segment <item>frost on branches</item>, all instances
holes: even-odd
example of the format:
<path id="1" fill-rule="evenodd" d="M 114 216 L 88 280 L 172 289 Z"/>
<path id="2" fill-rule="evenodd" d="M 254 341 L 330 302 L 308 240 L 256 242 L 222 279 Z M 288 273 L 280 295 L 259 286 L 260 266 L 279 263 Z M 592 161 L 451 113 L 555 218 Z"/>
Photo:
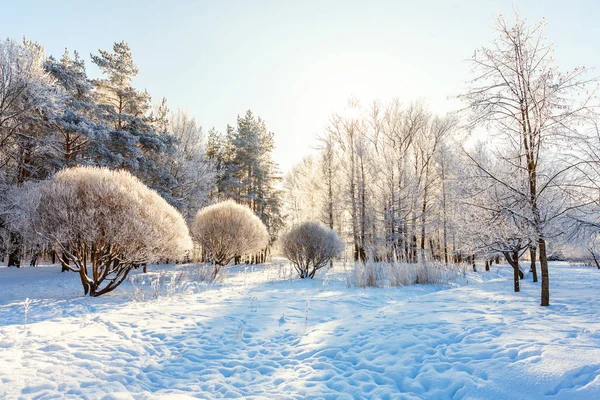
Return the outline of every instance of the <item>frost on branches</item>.
<path id="1" fill-rule="evenodd" d="M 68 268 L 80 274 L 85 294 L 99 296 L 113 290 L 123 282 L 133 267 L 163 258 L 180 259 L 191 249 L 191 242 L 186 224 L 181 215 L 160 196 L 126 171 L 112 171 L 104 168 L 86 167 L 75 167 L 60 171 L 42 188 L 40 202 L 37 209 L 43 234 L 54 242 L 61 250 L 62 256 L 73 263 Z"/>
<path id="2" fill-rule="evenodd" d="M 269 238 L 268 231 L 260 219 L 248 208 L 230 200 L 207 207 L 198 212 L 192 224 L 191 230 L 192 236 L 202 247 L 209 260 L 215 263 L 214 277 L 217 276 L 222 266 L 229 264 L 235 258 L 259 252 L 267 246 Z"/>
<path id="3" fill-rule="evenodd" d="M 344 249 L 344 244 L 336 233 L 317 222 L 305 222 L 298 226 L 292 228 L 283 234 L 280 239 L 280 245 L 282 254 L 291 261 L 299 274 L 301 278 L 313 278 L 318 270 L 328 265 L 334 257 L 337 257 Z"/>

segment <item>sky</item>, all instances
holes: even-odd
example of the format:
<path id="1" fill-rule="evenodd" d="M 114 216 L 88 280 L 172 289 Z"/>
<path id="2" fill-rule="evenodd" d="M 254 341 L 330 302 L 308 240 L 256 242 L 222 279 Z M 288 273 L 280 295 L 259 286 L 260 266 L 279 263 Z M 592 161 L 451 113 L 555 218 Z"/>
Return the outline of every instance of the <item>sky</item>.
<path id="1" fill-rule="evenodd" d="M 87 61 L 89 75 L 96 78 L 99 72 L 90 62 L 89 54 L 101 49 L 110 50 L 114 41 L 128 41 L 140 71 L 133 84 L 137 89 L 148 89 L 156 104 L 165 96 L 171 109 L 186 108 L 207 131 L 211 126 L 223 131 L 248 109 L 264 119 L 268 129 L 275 133 L 275 158 L 284 172 L 314 151 L 331 115 L 343 109 L 351 96 L 365 105 L 376 99 L 385 102 L 397 97 L 403 104 L 422 99 L 436 113 L 446 113 L 462 106 L 454 97 L 465 91 L 470 75 L 469 59 L 476 49 L 489 43 L 494 37 L 493 24 L 499 13 L 511 18 L 514 8 L 531 23 L 547 20 L 546 38 L 555 43 L 557 60 L 563 69 L 584 65 L 588 68 L 600 68 L 600 2 L 592 1 L 414 0 L 322 1 L 232 1 L 124 1 L 28 1 L 0 0 L 0 9 L 5 16 L 0 25 L 0 37 L 27 38 L 42 43 L 49 55 L 61 56 L 65 48 L 78 51 Z"/>

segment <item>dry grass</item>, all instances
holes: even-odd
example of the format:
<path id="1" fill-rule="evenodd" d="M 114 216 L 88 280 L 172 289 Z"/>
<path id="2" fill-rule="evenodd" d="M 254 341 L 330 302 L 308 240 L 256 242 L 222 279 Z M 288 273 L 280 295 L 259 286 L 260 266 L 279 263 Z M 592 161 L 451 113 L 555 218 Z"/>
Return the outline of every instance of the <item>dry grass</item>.
<path id="1" fill-rule="evenodd" d="M 380 262 L 368 261 L 364 263 L 356 262 L 347 266 L 345 265 L 347 287 L 399 287 L 417 284 L 446 284 L 450 282 L 465 271 L 463 266 L 455 264 L 446 264 L 439 262 L 426 262 L 421 265 L 401 262 Z"/>

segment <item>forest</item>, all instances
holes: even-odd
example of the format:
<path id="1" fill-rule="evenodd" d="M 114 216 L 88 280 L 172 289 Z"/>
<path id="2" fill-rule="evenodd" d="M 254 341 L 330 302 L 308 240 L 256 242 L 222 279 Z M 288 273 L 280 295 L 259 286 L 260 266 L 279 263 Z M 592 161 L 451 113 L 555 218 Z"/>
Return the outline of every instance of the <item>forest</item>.
<path id="1" fill-rule="evenodd" d="M 139 72 L 128 44 L 124 41 L 90 56 L 103 75 L 91 79 L 79 52 L 66 50 L 61 57 L 47 56 L 42 46 L 35 41 L 6 39 L 1 44 L 0 115 L 1 253 L 11 267 L 28 261 L 33 267 L 40 257 L 60 259 L 66 270 L 70 257 L 60 256 L 66 242 L 42 234 L 36 209 L 42 186 L 60 170 L 80 166 L 126 170 L 156 192 L 190 224 L 200 208 L 229 199 L 248 207 L 264 223 L 270 239 L 254 254 L 235 254 L 232 261 L 263 262 L 271 255 L 281 230 L 313 220 L 336 232 L 346 245 L 345 258 L 353 261 L 442 265 L 483 262 L 487 268 L 502 257 L 514 268 L 514 291 L 525 274 L 519 260 L 526 256 L 534 283 L 541 279 L 541 305 L 549 305 L 548 259 L 571 258 L 599 266 L 597 249 L 600 136 L 597 125 L 597 80 L 584 66 L 561 72 L 554 61 L 552 45 L 542 37 L 543 23 L 529 25 L 518 17 L 513 25 L 499 17 L 495 42 L 476 50 L 470 62 L 473 72 L 468 91 L 456 94 L 465 107 L 445 115 L 433 115 L 424 99 L 407 104 L 350 98 L 342 113 L 334 113 L 320 136 L 318 153 L 307 157 L 283 176 L 272 158 L 274 132 L 269 131 L 264 121 L 249 110 L 222 131 L 212 127 L 207 133 L 187 110 L 170 110 L 166 98 L 154 103 L 149 92 L 132 87 L 132 80 Z M 195 252 L 185 256 L 211 262 L 212 257 L 197 243 Z M 131 265 L 156 261 L 142 258 Z"/>
<path id="2" fill-rule="evenodd" d="M 0 398 L 267 398 L 600 398 L 600 333 L 598 301 L 600 280 L 600 79 L 593 66 L 561 67 L 545 21 L 531 23 L 516 12 L 493 20 L 493 39 L 476 48 L 463 65 L 470 78 L 452 97 L 460 106 L 446 113 L 436 113 L 426 98 L 360 98 L 350 93 L 317 132 L 316 146 L 291 168 L 283 170 L 275 160 L 277 139 L 290 133 L 271 130 L 273 116 L 254 109 L 228 110 L 231 124 L 207 128 L 188 108 L 172 107 L 166 98 L 133 84 L 144 73 L 135 62 L 136 49 L 123 39 L 98 50 L 66 48 L 62 54 L 49 54 L 37 40 L 0 37 Z M 277 100 L 293 108 L 288 97 Z"/>

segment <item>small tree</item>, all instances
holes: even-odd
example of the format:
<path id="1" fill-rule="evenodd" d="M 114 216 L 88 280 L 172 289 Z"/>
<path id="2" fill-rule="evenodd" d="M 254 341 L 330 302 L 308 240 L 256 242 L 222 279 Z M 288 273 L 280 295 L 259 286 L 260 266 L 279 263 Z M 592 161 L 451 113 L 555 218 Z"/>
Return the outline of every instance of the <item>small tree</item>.
<path id="1" fill-rule="evenodd" d="M 341 240 L 335 232 L 316 222 L 306 222 L 291 229 L 283 234 L 280 239 L 280 245 L 283 255 L 293 263 L 301 278 L 309 277 L 314 278 L 316 271 L 326 266 L 332 259 L 340 254 L 343 250 L 344 246 Z"/>
<path id="2" fill-rule="evenodd" d="M 214 276 L 216 277 L 222 267 L 228 264 L 236 257 L 251 254 L 259 251 L 267 246 L 269 237 L 266 227 L 258 217 L 248 208 L 229 200 L 204 208 L 197 213 L 191 228 L 192 237 L 202 246 L 203 250 L 215 264 Z"/>
<path id="3" fill-rule="evenodd" d="M 91 167 L 75 167 L 61 170 L 41 189 L 41 200 L 37 209 L 43 234 L 57 244 L 61 251 L 61 262 L 73 271 L 79 272 L 85 293 L 95 297 L 112 291 L 124 281 L 133 267 L 162 258 L 177 259 L 184 257 L 191 248 L 191 240 L 183 217 L 159 195 L 126 171 Z"/>

